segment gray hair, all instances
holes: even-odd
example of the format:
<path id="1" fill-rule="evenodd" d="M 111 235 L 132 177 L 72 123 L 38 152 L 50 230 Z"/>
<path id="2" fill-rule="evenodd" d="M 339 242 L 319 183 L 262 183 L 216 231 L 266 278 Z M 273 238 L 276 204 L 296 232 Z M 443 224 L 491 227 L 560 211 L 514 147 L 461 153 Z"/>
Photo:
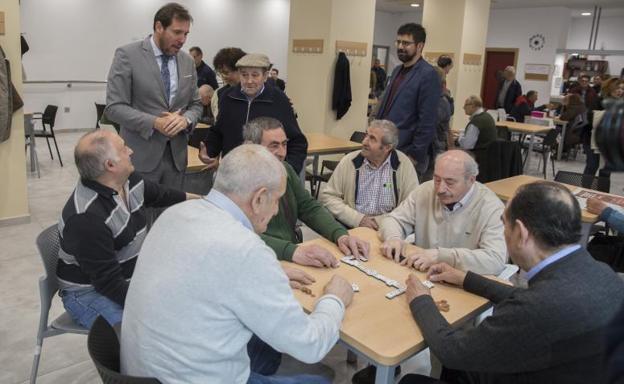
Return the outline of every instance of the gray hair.
<path id="1" fill-rule="evenodd" d="M 479 173 L 479 167 L 477 163 L 473 157 L 467 152 L 463 150 L 449 150 L 438 155 L 435 160 L 436 165 L 440 161 L 448 157 L 453 157 L 457 160 L 462 161 L 464 166 L 464 174 L 466 180 L 472 176 L 477 177 Z"/>
<path id="2" fill-rule="evenodd" d="M 515 75 L 516 74 L 516 70 L 514 66 L 508 66 L 503 70 L 509 72 Z"/>
<path id="3" fill-rule="evenodd" d="M 475 95 L 471 95 L 467 98 L 466 102 L 474 106 L 481 108 L 483 105 L 481 98 Z"/>
<path id="4" fill-rule="evenodd" d="M 107 160 L 119 161 L 119 158 L 108 137 L 106 131 L 98 130 L 83 135 L 76 146 L 74 152 L 75 163 L 79 173 L 82 178 L 88 180 L 96 180 L 106 172 L 105 164 Z"/>
<path id="5" fill-rule="evenodd" d="M 383 131 L 382 140 L 382 144 L 389 145 L 394 149 L 398 146 L 399 139 L 399 135 L 398 130 L 395 124 L 388 120 L 374 120 L 368 125 L 372 128 L 378 128 Z"/>
<path id="6" fill-rule="evenodd" d="M 278 191 L 287 175 L 284 165 L 272 154 L 267 149 L 260 145 L 254 144 L 243 144 L 230 151 L 222 160 L 217 171 L 214 183 L 213 188 L 222 193 L 229 196 L 237 196 L 243 198 L 248 198 L 253 193 L 263 187 L 267 187 L 270 196 L 273 193 Z"/>
<path id="7" fill-rule="evenodd" d="M 282 123 L 278 120 L 274 118 L 270 117 L 259 117 L 250 121 L 243 126 L 243 137 L 244 141 L 249 142 L 255 144 L 260 144 L 262 140 L 262 136 L 264 131 L 276 129 L 284 129 Z"/>

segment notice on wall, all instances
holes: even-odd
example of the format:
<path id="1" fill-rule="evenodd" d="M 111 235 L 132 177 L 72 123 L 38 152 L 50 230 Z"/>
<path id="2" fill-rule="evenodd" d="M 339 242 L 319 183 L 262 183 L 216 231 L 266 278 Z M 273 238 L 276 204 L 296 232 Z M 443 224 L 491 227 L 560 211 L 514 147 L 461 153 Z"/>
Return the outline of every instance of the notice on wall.
<path id="1" fill-rule="evenodd" d="M 551 64 L 532 64 L 526 63 L 524 72 L 526 80 L 547 81 L 551 72 Z"/>

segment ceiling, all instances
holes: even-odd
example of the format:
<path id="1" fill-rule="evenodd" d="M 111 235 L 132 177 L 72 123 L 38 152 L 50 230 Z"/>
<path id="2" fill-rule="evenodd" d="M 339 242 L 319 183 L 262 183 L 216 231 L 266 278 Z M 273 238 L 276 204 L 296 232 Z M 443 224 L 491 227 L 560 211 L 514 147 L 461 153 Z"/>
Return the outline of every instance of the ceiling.
<path id="1" fill-rule="evenodd" d="M 516 0 L 491 0 L 491 9 L 498 9 L 525 8 L 553 7 L 565 7 L 570 8 L 572 17 L 581 17 L 581 12 L 587 11 L 592 12 L 595 5 L 602 6 L 602 16 L 620 16 L 624 15 L 624 0 L 524 0 L 520 1 Z M 376 10 L 394 13 L 417 12 L 421 12 L 424 0 L 376 0 Z M 413 3 L 417 3 L 421 6 L 417 8 L 409 6 Z"/>

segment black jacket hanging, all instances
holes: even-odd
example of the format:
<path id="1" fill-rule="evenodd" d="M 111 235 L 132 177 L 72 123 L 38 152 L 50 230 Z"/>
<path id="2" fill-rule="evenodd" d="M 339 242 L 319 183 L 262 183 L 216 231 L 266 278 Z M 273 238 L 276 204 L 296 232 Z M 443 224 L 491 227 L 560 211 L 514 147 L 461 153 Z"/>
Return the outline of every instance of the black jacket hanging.
<path id="1" fill-rule="evenodd" d="M 335 68 L 333 92 L 332 103 L 332 109 L 336 111 L 337 119 L 341 119 L 346 113 L 350 107 L 352 99 L 350 80 L 350 64 L 344 52 L 340 52 L 337 59 Z"/>
<path id="2" fill-rule="evenodd" d="M 0 142 L 6 141 L 9 137 L 11 128 L 13 108 L 12 95 L 12 86 L 10 78 L 10 71 L 9 62 L 0 46 Z"/>

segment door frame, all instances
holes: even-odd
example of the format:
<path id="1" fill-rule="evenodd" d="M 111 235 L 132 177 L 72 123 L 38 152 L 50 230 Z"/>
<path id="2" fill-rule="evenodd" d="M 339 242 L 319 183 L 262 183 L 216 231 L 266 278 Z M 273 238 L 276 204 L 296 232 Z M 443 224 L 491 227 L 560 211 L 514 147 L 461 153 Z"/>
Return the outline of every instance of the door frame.
<path id="1" fill-rule="evenodd" d="M 516 74 L 518 71 L 517 65 L 519 53 L 519 48 L 494 48 L 486 47 L 485 52 L 483 66 L 482 82 L 481 87 L 481 93 L 480 97 L 483 99 L 485 87 L 486 71 L 488 55 L 489 52 L 505 52 L 514 54 L 514 68 L 516 68 Z"/>

